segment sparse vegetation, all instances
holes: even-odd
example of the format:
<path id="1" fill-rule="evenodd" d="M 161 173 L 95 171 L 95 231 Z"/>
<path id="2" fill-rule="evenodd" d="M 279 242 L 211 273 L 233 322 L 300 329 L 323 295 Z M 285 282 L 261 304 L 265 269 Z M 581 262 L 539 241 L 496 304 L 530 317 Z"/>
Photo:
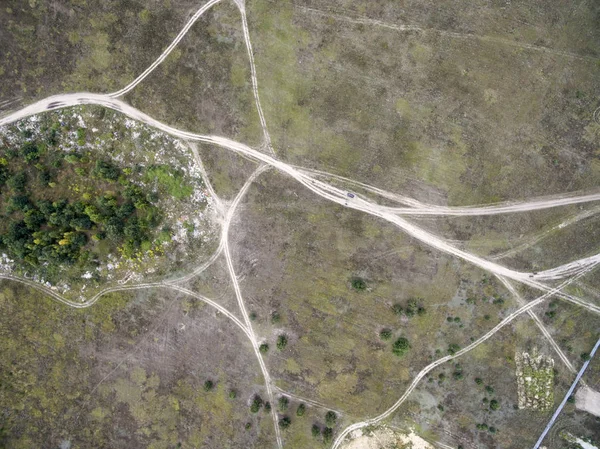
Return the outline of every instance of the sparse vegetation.
<path id="1" fill-rule="evenodd" d="M 353 278 L 351 281 L 352 288 L 357 291 L 362 291 L 366 290 L 367 286 L 366 282 L 363 279 L 359 278 Z"/>
<path id="2" fill-rule="evenodd" d="M 299 417 L 300 417 L 304 415 L 306 411 L 306 407 L 304 403 L 300 403 L 302 404 L 299 404 L 296 411 L 296 415 Z"/>
<path id="3" fill-rule="evenodd" d="M 327 425 L 331 427 L 335 425 L 337 421 L 337 414 L 333 411 L 328 411 L 325 416 L 325 421 Z"/>
<path id="4" fill-rule="evenodd" d="M 391 330 L 386 328 L 381 330 L 379 335 L 382 340 L 388 340 L 392 338 L 392 334 L 393 335 Z"/>
<path id="5" fill-rule="evenodd" d="M 251 413 L 258 413 L 258 412 L 263 405 L 263 401 L 261 397 L 259 395 L 255 395 L 252 402 L 250 409 Z"/>

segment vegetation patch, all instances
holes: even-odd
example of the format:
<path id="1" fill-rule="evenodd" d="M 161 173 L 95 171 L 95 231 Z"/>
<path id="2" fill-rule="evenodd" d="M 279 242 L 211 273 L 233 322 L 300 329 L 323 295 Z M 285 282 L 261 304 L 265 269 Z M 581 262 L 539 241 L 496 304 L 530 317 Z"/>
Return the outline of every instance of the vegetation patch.
<path id="1" fill-rule="evenodd" d="M 112 112 L 99 108 L 73 108 L 58 112 L 32 117 L 0 129 L 0 246 L 2 271 L 35 279 L 49 286 L 60 285 L 63 292 L 82 280 L 96 285 L 121 275 L 134 276 L 144 269 L 154 273 L 160 260 L 162 269 L 167 267 L 165 252 L 188 251 L 183 245 L 200 246 L 212 233 L 208 219 L 180 219 L 193 212 L 204 217 L 207 202 L 202 190 L 202 180 L 189 166 L 189 160 L 181 143 Z"/>

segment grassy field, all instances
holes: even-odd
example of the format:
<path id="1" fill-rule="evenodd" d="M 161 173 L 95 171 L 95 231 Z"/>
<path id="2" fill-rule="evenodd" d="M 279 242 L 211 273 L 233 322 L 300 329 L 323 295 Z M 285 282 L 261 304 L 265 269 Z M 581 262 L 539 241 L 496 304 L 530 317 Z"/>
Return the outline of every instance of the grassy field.
<path id="1" fill-rule="evenodd" d="M 290 164 L 327 171 L 434 204 L 457 206 L 507 201 L 597 188 L 600 171 L 600 124 L 593 114 L 600 106 L 600 5 L 596 2 L 485 1 L 287 0 L 247 0 L 246 6 L 262 105 L 277 157 Z M 234 217 L 229 236 L 235 271 L 267 366 L 277 388 L 275 401 L 285 449 L 325 448 L 345 426 L 380 413 L 394 403 L 424 366 L 471 343 L 519 307 L 516 300 L 495 277 L 412 239 L 388 223 L 324 200 L 271 169 L 252 185 Z M 162 289 L 106 295 L 90 309 L 74 310 L 55 303 L 36 292 L 5 281 L 0 282 L 0 447 L 275 448 L 276 444 L 262 376 L 248 339 L 227 319 L 199 301 Z M 0 115 L 53 93 L 81 91 L 108 93 L 124 87 L 157 58 L 201 4 L 190 0 L 159 1 L 7 0 L 0 7 Z M 536 350 L 555 359 L 554 402 L 561 400 L 573 378 L 530 318 L 522 316 L 471 352 L 430 372 L 387 424 L 454 447 L 477 448 L 531 446 L 549 418 L 549 413 L 518 409 L 514 354 Z M 162 122 L 193 132 L 222 135 L 264 151 L 263 135 L 254 101 L 240 14 L 233 1 L 223 0 L 200 19 L 162 65 L 123 99 Z M 491 217 L 412 218 L 414 223 L 467 250 L 518 270 L 542 270 L 599 252 L 597 204 Z M 189 188 L 153 165 L 163 163 L 191 170 L 189 148 L 155 138 L 145 129 L 134 139 L 113 112 L 95 108 L 91 122 L 112 145 L 106 150 L 125 164 L 137 164 L 150 171 L 140 182 L 159 185 L 168 201 L 185 195 Z M 598 316 L 553 298 L 533 309 L 577 370 L 598 336 Z M 197 145 L 209 181 L 224 202 L 232 200 L 257 164 L 222 148 Z M 223 255 L 184 286 L 209 297 L 243 319 Z M 597 420 L 568 404 L 547 441 L 549 449 L 565 447 L 562 431 L 599 440 Z M 145 274 L 157 279 L 188 272 L 216 247 L 214 240 L 165 255 L 168 262 Z M 568 292 L 599 305 L 600 278 L 594 271 L 567 288 Z M 180 232 L 200 231 L 200 209 L 174 212 Z M 344 189 L 375 198 L 345 181 L 328 179 Z M 598 363 L 594 362 L 585 382 L 598 386 Z M 540 293 L 516 286 L 527 302 Z M 249 410 L 257 394 L 264 400 L 256 414 Z M 560 225 L 588 211 L 590 215 L 566 227 Z M 78 188 L 94 193 L 83 177 Z"/>

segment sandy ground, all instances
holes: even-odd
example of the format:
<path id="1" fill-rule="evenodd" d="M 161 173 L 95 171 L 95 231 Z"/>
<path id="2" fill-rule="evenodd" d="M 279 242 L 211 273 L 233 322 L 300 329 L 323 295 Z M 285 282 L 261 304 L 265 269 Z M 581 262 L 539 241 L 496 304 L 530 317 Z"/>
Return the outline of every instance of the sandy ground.
<path id="1" fill-rule="evenodd" d="M 576 408 L 582 410 L 586 411 L 600 418 L 600 393 L 586 386 L 582 386 L 584 387 L 579 388 L 575 395 L 576 403 Z"/>
<path id="2" fill-rule="evenodd" d="M 433 446 L 421 438 L 412 431 L 408 434 L 395 432 L 390 429 L 382 427 L 368 434 L 364 434 L 361 430 L 351 433 L 352 440 L 342 448 L 345 449 L 393 449 L 406 447 L 413 449 L 433 449 Z"/>

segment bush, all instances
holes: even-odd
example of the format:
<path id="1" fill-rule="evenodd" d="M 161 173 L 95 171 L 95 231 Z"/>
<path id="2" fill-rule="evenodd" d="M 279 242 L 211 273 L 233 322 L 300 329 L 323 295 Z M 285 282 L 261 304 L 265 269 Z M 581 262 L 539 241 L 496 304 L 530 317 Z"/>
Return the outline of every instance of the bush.
<path id="1" fill-rule="evenodd" d="M 392 307 L 392 311 L 393 311 L 395 315 L 400 316 L 403 314 L 403 309 L 401 305 L 399 304 L 394 304 Z"/>
<path id="2" fill-rule="evenodd" d="M 260 353 L 265 354 L 267 353 L 269 349 L 269 345 L 266 343 L 262 343 L 259 347 L 259 349 Z"/>
<path id="3" fill-rule="evenodd" d="M 286 429 L 290 426 L 291 422 L 290 418 L 286 416 L 285 416 L 280 420 L 279 421 L 279 425 L 282 429 Z"/>
<path id="4" fill-rule="evenodd" d="M 277 341 L 277 347 L 279 350 L 283 350 L 287 346 L 288 340 L 287 336 L 284 334 L 280 335 L 279 334 Z"/>
<path id="5" fill-rule="evenodd" d="M 263 400 L 262 399 L 259 395 L 255 395 L 255 396 L 251 405 L 250 410 L 252 413 L 256 413 L 259 411 L 263 404 Z"/>
<path id="6" fill-rule="evenodd" d="M 387 340 L 391 339 L 392 335 L 392 331 L 391 330 L 386 328 L 386 329 L 381 330 L 379 335 L 382 340 Z"/>
<path id="7" fill-rule="evenodd" d="M 453 355 L 460 350 L 460 346 L 456 344 L 452 343 L 454 344 L 450 344 L 448 348 L 448 353 L 451 355 Z"/>
<path id="8" fill-rule="evenodd" d="M 281 321 L 281 317 L 279 313 L 277 311 L 273 311 L 271 315 L 271 322 L 274 324 L 276 324 L 280 322 Z"/>
<path id="9" fill-rule="evenodd" d="M 285 411 L 288 409 L 289 403 L 289 399 L 285 396 L 281 396 L 278 401 L 278 404 L 280 411 Z"/>
<path id="10" fill-rule="evenodd" d="M 453 373 L 453 378 L 456 380 L 460 380 L 464 378 L 462 371 L 456 371 L 454 372 Z"/>
<path id="11" fill-rule="evenodd" d="M 494 388 L 491 386 L 489 385 L 485 387 L 486 392 L 490 394 L 494 394 Z"/>
<path id="12" fill-rule="evenodd" d="M 204 391 L 209 391 L 213 389 L 214 387 L 214 383 L 210 380 L 206 380 L 204 384 Z"/>
<path id="13" fill-rule="evenodd" d="M 326 444 L 330 443 L 333 438 L 333 429 L 330 427 L 326 427 L 323 431 L 323 439 Z"/>
<path id="14" fill-rule="evenodd" d="M 249 422 L 248 421 L 245 425 L 245 429 L 248 430 L 252 427 L 252 424 Z"/>
<path id="15" fill-rule="evenodd" d="M 586 352 L 579 355 L 583 361 L 589 361 L 591 358 L 590 354 Z"/>
<path id="16" fill-rule="evenodd" d="M 474 379 L 476 384 L 479 385 L 481 385 L 483 382 L 484 381 L 480 378 L 478 377 Z"/>
<path id="17" fill-rule="evenodd" d="M 394 343 L 393 347 L 392 352 L 399 357 L 403 357 L 410 348 L 410 344 L 409 341 L 405 338 L 403 337 L 399 337 Z"/>
<path id="18" fill-rule="evenodd" d="M 264 405 L 265 409 L 265 413 L 269 413 L 271 410 L 271 405 L 269 401 L 266 401 Z"/>
<path id="19" fill-rule="evenodd" d="M 229 398 L 231 399 L 235 399 L 237 397 L 237 393 L 235 389 L 234 391 L 233 389 L 229 391 Z"/>
<path id="20" fill-rule="evenodd" d="M 312 429 L 311 427 L 311 432 L 312 436 L 316 438 L 317 437 L 321 434 L 321 430 L 319 426 L 317 424 L 313 424 Z"/>
<path id="21" fill-rule="evenodd" d="M 304 415 L 306 410 L 306 406 L 303 403 L 298 406 L 296 411 L 296 415 L 300 417 Z"/>
<path id="22" fill-rule="evenodd" d="M 326 425 L 331 426 L 335 425 L 336 421 L 337 421 L 337 417 L 336 413 L 332 411 L 328 411 L 325 416 Z"/>
<path id="23" fill-rule="evenodd" d="M 490 402 L 490 409 L 493 410 L 497 410 L 500 408 L 500 404 L 498 400 L 494 399 L 493 398 Z"/>
<path id="24" fill-rule="evenodd" d="M 367 288 L 367 284 L 366 283 L 363 279 L 359 278 L 352 278 L 351 283 L 352 287 L 357 291 L 363 291 Z"/>

